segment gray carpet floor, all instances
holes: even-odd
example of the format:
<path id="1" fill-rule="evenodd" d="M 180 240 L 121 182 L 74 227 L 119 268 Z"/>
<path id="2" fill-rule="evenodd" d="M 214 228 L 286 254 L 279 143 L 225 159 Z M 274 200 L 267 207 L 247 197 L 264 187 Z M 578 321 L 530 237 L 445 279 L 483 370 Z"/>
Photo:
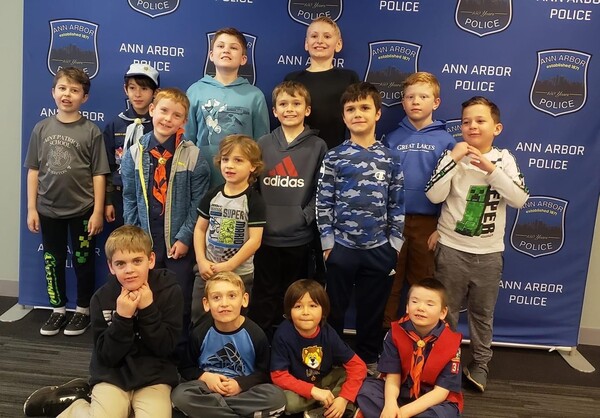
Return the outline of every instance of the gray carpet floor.
<path id="1" fill-rule="evenodd" d="M 539 350 L 508 348 L 496 348 L 490 368 L 490 379 L 485 393 L 477 393 L 465 385 L 465 406 L 464 417 L 517 417 L 521 418 L 540 417 L 600 417 L 600 347 L 580 346 L 578 350 L 597 368 L 596 372 L 589 374 L 579 372 L 571 368 L 558 354 Z M 23 417 L 22 404 L 29 394 L 41 386 L 61 384 L 75 377 L 87 377 L 92 341 L 90 332 L 78 337 L 67 337 L 61 334 L 53 337 L 46 337 L 39 334 L 39 328 L 49 314 L 46 310 L 34 310 L 21 321 L 10 323 L 0 323 L 0 418 Z M 0 297 L 0 314 L 17 302 L 15 298 Z M 468 361 L 470 355 L 467 346 L 463 351 L 463 360 Z"/>

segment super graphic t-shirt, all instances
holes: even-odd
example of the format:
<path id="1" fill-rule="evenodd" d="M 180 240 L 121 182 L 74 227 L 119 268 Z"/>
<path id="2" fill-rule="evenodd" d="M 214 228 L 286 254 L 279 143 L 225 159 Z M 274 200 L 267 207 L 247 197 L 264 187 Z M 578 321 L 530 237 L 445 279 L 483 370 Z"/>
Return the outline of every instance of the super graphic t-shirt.
<path id="1" fill-rule="evenodd" d="M 249 238 L 248 229 L 252 227 L 264 227 L 266 221 L 265 204 L 259 193 L 252 187 L 248 187 L 243 193 L 233 196 L 226 195 L 224 191 L 225 185 L 220 185 L 213 189 L 205 195 L 198 208 L 199 215 L 209 221 L 209 225 L 206 235 L 206 258 L 215 263 L 225 262 L 234 256 Z M 253 255 L 235 269 L 235 273 L 242 275 L 250 274 L 254 272 Z"/>

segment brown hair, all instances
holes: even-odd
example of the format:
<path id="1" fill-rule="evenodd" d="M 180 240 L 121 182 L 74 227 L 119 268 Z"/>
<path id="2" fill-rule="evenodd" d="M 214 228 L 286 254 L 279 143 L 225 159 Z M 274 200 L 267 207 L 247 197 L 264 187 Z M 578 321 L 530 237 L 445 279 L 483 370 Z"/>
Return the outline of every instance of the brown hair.
<path id="1" fill-rule="evenodd" d="M 300 97 L 304 98 L 306 106 L 311 106 L 311 99 L 310 94 L 306 88 L 303 84 L 295 81 L 284 81 L 275 87 L 272 93 L 272 99 L 273 107 L 277 106 L 276 105 L 277 98 L 280 94 L 285 93 L 293 97 Z"/>
<path id="2" fill-rule="evenodd" d="M 82 69 L 75 67 L 68 67 L 58 70 L 54 78 L 52 87 L 55 88 L 60 78 L 65 77 L 71 82 L 81 84 L 83 91 L 85 95 L 89 94 L 91 86 L 91 82 L 89 77 Z"/>
<path id="3" fill-rule="evenodd" d="M 295 304 L 307 293 L 308 293 L 312 300 L 322 307 L 322 315 L 321 324 L 323 324 L 330 312 L 330 303 L 328 295 L 322 285 L 316 281 L 311 279 L 302 279 L 296 281 L 289 286 L 284 296 L 283 306 L 284 308 L 284 314 L 291 322 L 291 311 Z"/>
<path id="4" fill-rule="evenodd" d="M 221 35 L 226 34 L 235 37 L 241 45 L 242 49 L 243 55 L 247 55 L 247 41 L 245 37 L 242 32 L 241 32 L 235 28 L 231 27 L 225 27 L 227 28 L 222 28 L 215 32 L 214 36 L 211 41 L 210 48 L 211 52 L 214 48 L 214 45 L 217 39 Z"/>
<path id="5" fill-rule="evenodd" d="M 440 296 L 442 309 L 447 307 L 447 292 L 445 287 L 443 283 L 436 279 L 430 278 L 426 278 L 416 283 L 411 286 L 408 292 L 407 300 L 410 300 L 411 293 L 414 288 L 422 288 L 430 290 L 436 292 Z"/>
<path id="6" fill-rule="evenodd" d="M 406 88 L 412 85 L 419 83 L 424 83 L 429 85 L 433 90 L 434 98 L 439 98 L 441 89 L 440 84 L 437 78 L 432 73 L 426 72 L 415 72 L 408 76 L 404 81 L 402 85 L 402 91 L 405 92 Z"/>
<path id="7" fill-rule="evenodd" d="M 124 225 L 115 229 L 108 237 L 105 244 L 105 254 L 108 261 L 111 262 L 113 256 L 116 251 L 131 252 L 143 252 L 149 257 L 152 252 L 152 242 L 150 236 L 140 227 L 132 225 Z"/>
<path id="8" fill-rule="evenodd" d="M 235 147 L 239 147 L 242 153 L 250 162 L 255 169 L 250 175 L 248 180 L 249 184 L 254 183 L 257 179 L 264 167 L 262 159 L 261 151 L 257 143 L 251 138 L 244 135 L 235 134 L 226 136 L 220 143 L 218 152 L 214 157 L 214 164 L 218 169 L 220 166 L 222 157 L 228 155 L 233 151 Z"/>
<path id="9" fill-rule="evenodd" d="M 475 96 L 462 103 L 462 109 L 463 111 L 468 107 L 476 105 L 483 105 L 489 107 L 492 118 L 495 123 L 500 123 L 501 121 L 500 115 L 500 111 L 497 105 L 486 98 L 482 96 Z"/>
<path id="10" fill-rule="evenodd" d="M 205 286 L 204 293 L 206 298 L 208 298 L 208 295 L 213 284 L 220 281 L 230 283 L 237 287 L 239 287 L 242 293 L 245 293 L 245 286 L 243 281 L 238 274 L 233 272 L 225 271 L 217 273 L 212 276 L 205 282 Z"/>
<path id="11" fill-rule="evenodd" d="M 382 101 L 380 93 L 374 85 L 368 82 L 359 82 L 349 85 L 344 92 L 341 97 L 340 103 L 343 108 L 346 103 L 350 102 L 354 102 L 365 99 L 372 96 L 376 111 L 379 111 L 381 109 Z"/>
<path id="12" fill-rule="evenodd" d="M 160 89 L 154 98 L 153 103 L 155 107 L 161 99 L 169 99 L 178 104 L 181 104 L 185 109 L 185 116 L 187 117 L 189 112 L 190 104 L 189 100 L 185 93 L 181 90 L 177 88 L 167 88 L 163 89 Z"/>

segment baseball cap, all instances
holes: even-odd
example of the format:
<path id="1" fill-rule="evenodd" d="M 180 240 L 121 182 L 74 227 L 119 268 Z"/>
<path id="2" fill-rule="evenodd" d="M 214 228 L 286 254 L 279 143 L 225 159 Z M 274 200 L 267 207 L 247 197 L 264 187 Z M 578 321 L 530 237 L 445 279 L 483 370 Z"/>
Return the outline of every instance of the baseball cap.
<path id="1" fill-rule="evenodd" d="M 159 87 L 159 72 L 151 66 L 147 64 L 137 63 L 132 63 L 129 68 L 124 77 L 139 76 L 145 76 L 149 78 L 154 82 L 157 87 Z"/>

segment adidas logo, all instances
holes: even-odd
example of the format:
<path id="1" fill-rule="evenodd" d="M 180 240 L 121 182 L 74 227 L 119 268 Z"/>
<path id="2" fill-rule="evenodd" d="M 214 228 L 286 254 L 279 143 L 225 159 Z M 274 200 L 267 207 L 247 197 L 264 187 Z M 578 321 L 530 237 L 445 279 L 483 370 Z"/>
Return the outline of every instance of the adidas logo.
<path id="1" fill-rule="evenodd" d="M 287 156 L 272 169 L 268 172 L 268 176 L 263 179 L 263 184 L 269 186 L 277 187 L 294 188 L 304 187 L 304 179 L 298 178 L 298 173 L 290 156 Z"/>

